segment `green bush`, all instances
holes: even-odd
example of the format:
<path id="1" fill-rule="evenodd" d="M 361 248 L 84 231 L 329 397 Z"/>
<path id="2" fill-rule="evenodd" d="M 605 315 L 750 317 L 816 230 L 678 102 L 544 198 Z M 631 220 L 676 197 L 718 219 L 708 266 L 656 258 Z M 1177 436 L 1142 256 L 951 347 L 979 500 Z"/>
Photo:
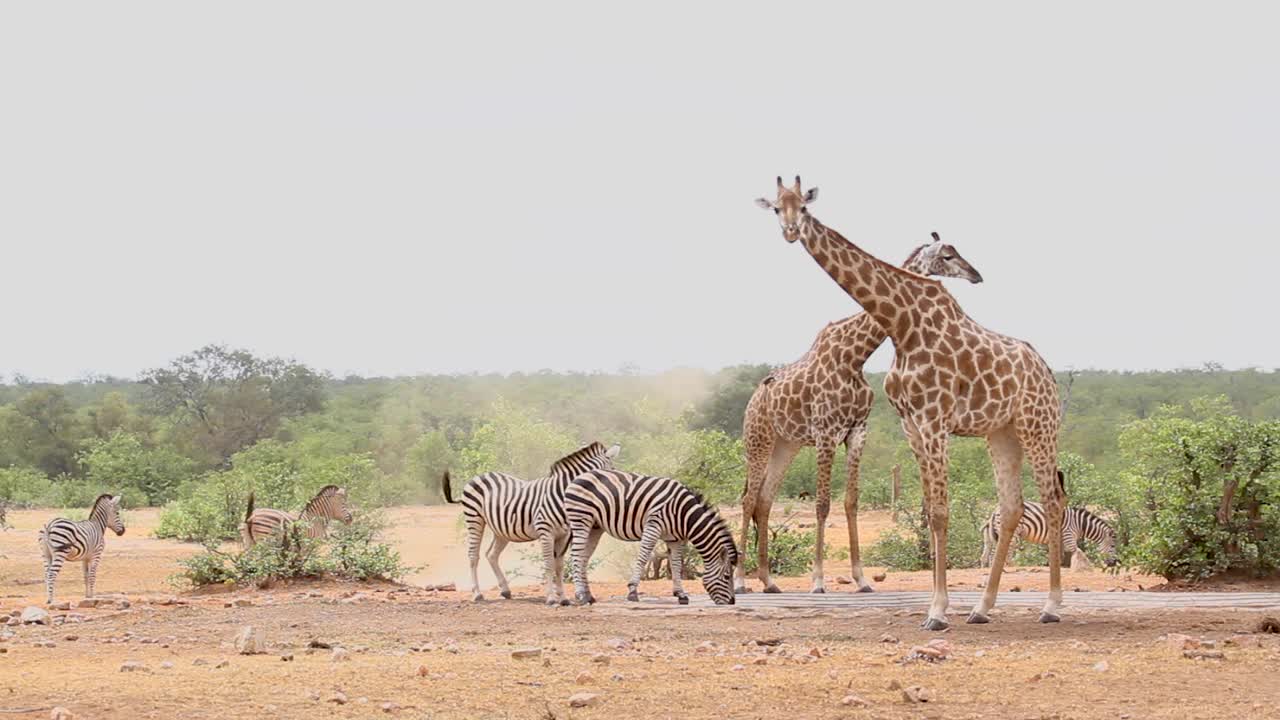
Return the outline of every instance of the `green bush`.
<path id="1" fill-rule="evenodd" d="M 59 504 L 60 494 L 56 485 L 42 472 L 33 468 L 16 468 L 0 468 L 0 499 L 15 507 L 47 507 Z"/>
<path id="2" fill-rule="evenodd" d="M 113 488 L 112 492 L 123 494 L 127 503 L 135 507 L 163 504 L 175 498 L 178 487 L 192 478 L 195 472 L 195 463 L 169 448 L 147 448 L 137 436 L 120 430 L 107 439 L 91 441 L 78 457 L 88 483 Z"/>
<path id="3" fill-rule="evenodd" d="M 770 574 L 782 576 L 798 576 L 807 574 L 812 570 L 816 544 L 816 535 L 815 531 L 795 529 L 785 525 L 771 527 L 768 549 Z M 744 570 L 748 575 L 756 572 L 758 566 L 756 533 L 753 528 L 748 534 L 748 543 L 744 558 Z"/>

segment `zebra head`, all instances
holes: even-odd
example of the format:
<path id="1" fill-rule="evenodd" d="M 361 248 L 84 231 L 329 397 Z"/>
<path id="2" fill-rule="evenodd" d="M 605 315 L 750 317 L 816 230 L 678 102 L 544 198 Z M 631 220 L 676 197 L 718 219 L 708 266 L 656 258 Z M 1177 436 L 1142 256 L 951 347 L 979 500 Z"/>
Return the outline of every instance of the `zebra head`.
<path id="1" fill-rule="evenodd" d="M 1099 552 L 1102 554 L 1104 563 L 1108 568 L 1113 568 L 1119 565 L 1119 561 L 1116 548 L 1116 535 L 1114 531 L 1110 526 L 1104 525 L 1098 545 Z"/>
<path id="2" fill-rule="evenodd" d="M 90 513 L 90 519 L 99 523 L 105 528 L 109 528 L 118 536 L 122 536 L 126 529 L 120 513 L 120 507 L 122 496 L 116 495 L 103 494 L 96 499 Z"/>
<path id="3" fill-rule="evenodd" d="M 718 605 L 735 605 L 735 595 L 733 589 L 733 573 L 738 561 L 738 552 L 731 533 L 723 518 L 716 515 L 708 532 L 700 538 L 695 539 L 695 547 L 705 562 L 705 571 L 702 577 L 703 586 L 710 598 Z"/>
<path id="4" fill-rule="evenodd" d="M 317 517 L 338 520 L 349 526 L 353 521 L 353 517 L 348 504 L 348 495 L 346 489 L 333 485 L 329 485 L 322 488 L 304 509 L 303 516 Z"/>

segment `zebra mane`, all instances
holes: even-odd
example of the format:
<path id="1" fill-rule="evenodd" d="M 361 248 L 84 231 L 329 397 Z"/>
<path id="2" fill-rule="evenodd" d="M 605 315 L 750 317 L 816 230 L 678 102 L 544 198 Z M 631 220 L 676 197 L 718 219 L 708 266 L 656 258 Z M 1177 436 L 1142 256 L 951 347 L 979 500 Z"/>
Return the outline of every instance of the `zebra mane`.
<path id="1" fill-rule="evenodd" d="M 109 493 L 105 493 L 98 496 L 95 500 L 90 509 L 90 516 L 98 509 L 99 504 L 105 501 L 110 501 L 113 496 Z"/>
<path id="2" fill-rule="evenodd" d="M 1068 509 L 1073 510 L 1085 517 L 1097 520 L 1110 527 L 1110 524 L 1105 519 L 1082 506 L 1074 506 Z"/>
<path id="3" fill-rule="evenodd" d="M 728 540 L 728 546 L 732 548 L 729 559 L 730 565 L 736 565 L 738 557 L 738 552 L 736 544 L 733 540 L 733 535 L 726 520 L 720 515 L 716 506 L 710 503 L 700 491 L 681 484 L 682 488 L 700 505 L 712 514 L 717 534 Z"/>
<path id="4" fill-rule="evenodd" d="M 323 487 L 317 492 L 313 499 L 330 496 L 337 494 L 341 487 L 331 484 Z"/>
<path id="5" fill-rule="evenodd" d="M 603 455 L 607 452 L 607 448 L 601 443 L 597 441 L 593 442 L 559 459 L 552 463 L 549 474 L 554 475 L 559 471 L 572 469 L 572 463 L 577 460 L 598 457 Z"/>

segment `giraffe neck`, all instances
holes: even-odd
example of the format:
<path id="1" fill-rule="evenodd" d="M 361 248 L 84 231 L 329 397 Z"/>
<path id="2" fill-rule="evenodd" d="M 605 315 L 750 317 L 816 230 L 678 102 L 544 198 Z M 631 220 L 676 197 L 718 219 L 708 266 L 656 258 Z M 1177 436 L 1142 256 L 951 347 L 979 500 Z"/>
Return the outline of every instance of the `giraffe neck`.
<path id="1" fill-rule="evenodd" d="M 912 327 L 910 306 L 932 285 L 935 289 L 929 294 L 937 295 L 941 283 L 903 270 L 872 256 L 831 229 L 826 227 L 810 215 L 806 215 L 801 228 L 801 242 L 821 268 L 867 312 L 896 343 L 900 343 Z"/>

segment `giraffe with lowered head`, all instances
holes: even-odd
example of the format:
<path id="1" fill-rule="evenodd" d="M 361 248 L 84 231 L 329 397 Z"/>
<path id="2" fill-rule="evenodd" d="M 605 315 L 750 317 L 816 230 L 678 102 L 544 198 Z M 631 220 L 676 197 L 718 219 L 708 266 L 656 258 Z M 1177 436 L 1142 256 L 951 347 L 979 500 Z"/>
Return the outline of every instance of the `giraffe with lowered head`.
<path id="1" fill-rule="evenodd" d="M 812 593 L 825 593 L 824 566 L 825 524 L 830 508 L 831 473 L 836 447 L 843 442 L 846 448 L 846 487 L 844 506 L 848 529 L 851 575 L 861 593 L 873 590 L 865 578 L 860 557 L 857 524 L 859 466 L 874 395 L 862 372 L 864 363 L 888 336 L 871 315 L 862 313 L 826 325 L 802 358 L 771 373 L 758 385 L 746 409 L 743 433 L 748 473 L 743 499 L 742 547 L 745 553 L 750 525 L 755 522 L 758 554 L 757 573 L 766 593 L 780 592 L 768 573 L 768 521 L 773 502 L 785 472 L 801 448 L 815 446 L 817 458 L 816 496 L 817 536 L 812 577 Z M 964 278 L 975 284 L 982 281 L 981 275 L 935 232 L 931 244 L 921 245 L 912 251 L 902 266 L 916 274 Z M 748 592 L 741 553 L 736 571 L 736 592 Z"/>
<path id="2" fill-rule="evenodd" d="M 1057 435 L 1060 421 L 1056 383 L 1047 364 L 1029 343 L 992 332 L 968 317 L 941 283 L 901 269 L 876 258 L 817 221 L 807 210 L 817 197 L 817 187 L 803 192 L 798 176 L 790 189 L 778 178 L 776 200 L 758 199 L 758 205 L 776 212 L 786 242 L 800 241 L 817 263 L 886 330 L 895 347 L 895 359 L 884 383 L 887 396 L 900 415 L 902 426 L 919 465 L 927 507 L 933 554 L 933 598 L 923 627 L 936 631 L 947 627 L 946 545 L 949 513 L 947 483 L 947 449 L 950 435 L 986 437 L 996 477 L 1002 527 L 988 584 L 967 622 L 986 623 L 994 603 L 1011 539 L 1023 513 L 1020 470 L 1024 455 L 1030 461 L 1049 524 L 1050 592 L 1039 621 L 1056 623 L 1062 600 L 1061 577 L 1062 524 L 1065 495 L 1057 477 Z"/>

